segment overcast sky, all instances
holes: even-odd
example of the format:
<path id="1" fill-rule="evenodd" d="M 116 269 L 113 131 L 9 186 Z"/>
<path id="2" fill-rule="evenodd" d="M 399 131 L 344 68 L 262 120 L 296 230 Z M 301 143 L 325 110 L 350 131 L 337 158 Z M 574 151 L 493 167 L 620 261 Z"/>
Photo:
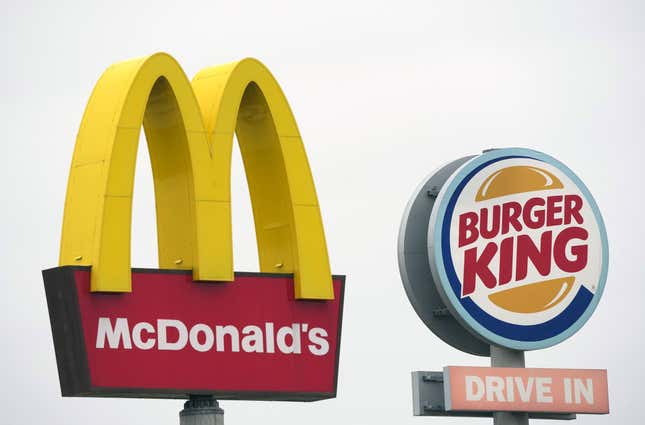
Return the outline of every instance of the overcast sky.
<path id="1" fill-rule="evenodd" d="M 610 267 L 605 293 L 594 315 L 578 334 L 556 347 L 526 354 L 528 367 L 608 368 L 611 416 L 579 416 L 577 424 L 636 423 L 642 415 L 645 349 L 643 223 L 645 68 L 645 3 L 638 1 L 400 1 L 334 2 L 280 1 L 130 2 L 2 1 L 1 25 L 0 112 L 3 135 L 0 175 L 5 195 L 0 215 L 3 295 L 0 299 L 0 405 L 4 423 L 88 424 L 177 424 L 181 401 L 61 398 L 41 272 L 57 263 L 66 182 L 76 134 L 90 92 L 104 69 L 112 63 L 161 51 L 174 55 L 190 78 L 202 68 L 253 56 L 265 62 L 282 86 L 299 123 L 317 187 L 334 274 L 347 274 L 347 285 L 338 398 L 313 404 L 222 401 L 227 424 L 457 424 L 485 424 L 492 420 L 472 419 L 416 418 L 412 417 L 410 371 L 437 370 L 446 365 L 488 365 L 488 359 L 460 353 L 434 336 L 418 319 L 405 296 L 397 268 L 396 241 L 399 223 L 407 200 L 423 177 L 444 162 L 492 147 L 522 146 L 541 150 L 562 160 L 587 183 L 605 218 L 610 244 Z M 132 265 L 157 266 L 152 180 L 146 149 L 141 148 L 138 161 L 133 216 Z M 236 271 L 258 271 L 257 258 L 249 199 L 238 150 L 234 151 L 233 208 Z"/>

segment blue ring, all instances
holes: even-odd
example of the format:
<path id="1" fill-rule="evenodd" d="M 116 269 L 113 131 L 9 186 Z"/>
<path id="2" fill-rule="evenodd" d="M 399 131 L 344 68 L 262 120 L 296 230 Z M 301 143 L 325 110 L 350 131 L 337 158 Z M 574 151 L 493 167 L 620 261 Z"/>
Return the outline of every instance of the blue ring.
<path id="1" fill-rule="evenodd" d="M 520 148 L 509 148 L 490 151 L 478 156 L 467 163 L 454 174 L 447 186 L 443 187 L 434 225 L 432 222 L 430 230 L 434 232 L 431 241 L 434 245 L 434 259 L 430 257 L 430 262 L 434 267 L 439 279 L 439 288 L 447 299 L 451 308 L 468 328 L 490 343 L 518 350 L 531 350 L 545 348 L 559 343 L 570 337 L 582 327 L 594 311 L 603 293 L 607 275 L 608 263 L 608 244 L 606 231 L 603 220 L 596 203 L 586 186 L 570 169 L 556 159 L 537 151 Z M 551 164 L 567 175 L 578 187 L 585 197 L 594 214 L 599 230 L 602 247 L 602 267 L 595 295 L 582 286 L 568 307 L 555 318 L 540 324 L 527 326 L 508 323 L 494 317 L 484 311 L 469 298 L 462 299 L 457 295 L 462 287 L 455 275 L 449 248 L 450 224 L 455 203 L 464 186 L 478 171 L 494 162 L 517 157 L 530 158 Z M 497 328 L 497 331 L 490 330 L 487 326 Z"/>

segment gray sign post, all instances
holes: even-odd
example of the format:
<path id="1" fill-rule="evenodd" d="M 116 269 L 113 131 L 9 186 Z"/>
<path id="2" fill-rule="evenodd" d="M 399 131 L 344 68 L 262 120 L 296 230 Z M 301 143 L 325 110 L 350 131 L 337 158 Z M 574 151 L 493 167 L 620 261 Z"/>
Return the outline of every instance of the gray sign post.
<path id="1" fill-rule="evenodd" d="M 492 367 L 500 367 L 523 368 L 525 367 L 525 359 L 523 351 L 518 351 L 491 345 L 490 350 Z M 494 412 L 494 425 L 528 425 L 529 422 L 528 413 L 514 412 Z"/>
<path id="2" fill-rule="evenodd" d="M 219 406 L 218 402 L 214 397 L 209 395 L 201 396 L 193 396 L 191 395 L 189 400 L 185 402 L 183 410 L 179 413 L 180 421 L 180 425 L 224 425 L 224 411 Z"/>

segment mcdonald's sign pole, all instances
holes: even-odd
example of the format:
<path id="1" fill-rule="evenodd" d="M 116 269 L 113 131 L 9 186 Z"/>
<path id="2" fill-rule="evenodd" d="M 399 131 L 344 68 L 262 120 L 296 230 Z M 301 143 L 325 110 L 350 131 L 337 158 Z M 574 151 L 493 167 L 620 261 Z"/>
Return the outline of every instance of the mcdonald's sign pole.
<path id="1" fill-rule="evenodd" d="M 310 401 L 336 397 L 345 276 L 332 276 L 316 192 L 302 140 L 287 100 L 270 72 L 257 60 L 249 59 L 200 71 L 191 82 L 173 57 L 161 53 L 112 65 L 104 72 L 92 92 L 78 133 L 69 177 L 58 266 L 43 273 L 62 396 L 189 399 L 181 416 L 183 424 L 199 424 L 201 415 L 220 424 L 224 416 L 215 399 Z M 145 131 L 154 180 L 158 237 L 159 269 L 137 269 L 130 266 L 130 229 L 134 171 L 141 125 Z M 230 180 L 233 134 L 237 134 L 252 202 L 260 265 L 260 273 L 233 273 Z"/>

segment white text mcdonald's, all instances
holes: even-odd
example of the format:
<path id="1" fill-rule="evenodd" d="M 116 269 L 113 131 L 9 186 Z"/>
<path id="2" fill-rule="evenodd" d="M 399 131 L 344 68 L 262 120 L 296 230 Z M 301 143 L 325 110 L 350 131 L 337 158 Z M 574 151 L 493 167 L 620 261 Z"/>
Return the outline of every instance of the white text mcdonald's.
<path id="1" fill-rule="evenodd" d="M 261 63 L 252 59 L 201 70 L 190 83 L 177 61 L 163 53 L 112 65 L 103 74 L 92 92 L 79 130 L 69 178 L 58 267 L 43 271 L 62 394 L 66 396 L 185 398 L 192 394 L 212 394 L 222 399 L 315 400 L 336 396 L 344 281 L 344 276 L 332 276 L 316 192 L 301 137 L 289 106 L 277 82 Z M 144 128 L 154 176 L 158 238 L 159 269 L 132 269 L 130 263 L 130 227 L 134 171 L 140 127 Z M 230 192 L 231 151 L 234 133 L 238 139 L 251 194 L 260 263 L 260 273 L 233 273 Z"/>

